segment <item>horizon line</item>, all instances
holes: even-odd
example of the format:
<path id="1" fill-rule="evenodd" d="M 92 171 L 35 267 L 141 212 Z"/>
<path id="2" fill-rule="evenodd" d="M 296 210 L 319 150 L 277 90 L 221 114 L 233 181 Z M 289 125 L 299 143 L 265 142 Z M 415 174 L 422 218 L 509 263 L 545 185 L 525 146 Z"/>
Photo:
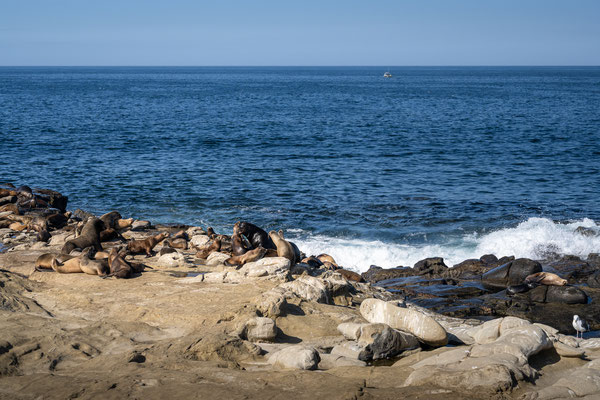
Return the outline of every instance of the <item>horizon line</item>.
<path id="1" fill-rule="evenodd" d="M 540 68 L 547 67 L 551 68 L 564 67 L 600 67 L 600 64 L 517 64 L 459 64 L 401 65 L 318 65 L 215 65 L 172 65 L 164 64 L 150 65 L 146 64 L 134 65 L 93 65 L 89 64 L 57 65 L 0 65 L 0 68 L 51 68 L 49 67 L 64 68 L 91 67 L 96 68 L 141 68 L 145 67 L 160 68 L 262 68 L 416 68 L 414 67 L 424 68 L 449 67 L 456 68 L 475 67 L 473 68 L 484 67 L 533 67 Z"/>

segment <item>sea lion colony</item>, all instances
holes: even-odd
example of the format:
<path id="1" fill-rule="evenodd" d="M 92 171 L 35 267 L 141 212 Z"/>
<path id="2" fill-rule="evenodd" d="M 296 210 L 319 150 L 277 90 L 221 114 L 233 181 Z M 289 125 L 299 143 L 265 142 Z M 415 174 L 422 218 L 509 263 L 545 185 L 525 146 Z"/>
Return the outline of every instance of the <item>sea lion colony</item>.
<path id="1" fill-rule="evenodd" d="M 403 388 L 419 387 L 416 398 L 433 386 L 443 398 L 467 398 L 476 387 L 477 395 L 506 394 L 530 381 L 535 381 L 537 372 L 528 360 L 553 349 L 553 354 L 536 362 L 553 366 L 557 357 L 594 356 L 593 350 L 593 339 L 577 339 L 564 333 L 574 333 L 571 321 L 574 314 L 585 316 L 592 328 L 598 327 L 596 294 L 594 257 L 574 270 L 574 260 L 556 261 L 542 265 L 536 261 L 488 255 L 447 268 L 440 258 L 423 259 L 414 266 L 388 269 L 373 267 L 363 274 L 341 269 L 336 260 L 328 254 L 305 255 L 279 231 L 267 231 L 245 220 L 235 223 L 232 236 L 216 233 L 212 228 L 153 226 L 146 222 L 123 218 L 116 210 L 98 217 L 79 210 L 68 212 L 50 204 L 67 204 L 56 192 L 5 188 L 0 199 L 0 226 L 13 235 L 48 240 L 55 251 L 37 255 L 32 277 L 56 284 L 44 296 L 59 296 L 72 285 L 76 292 L 84 281 L 91 284 L 88 294 L 74 294 L 77 307 L 89 306 L 103 313 L 113 312 L 125 304 L 124 315 L 147 319 L 152 326 L 175 312 L 181 301 L 208 308 L 196 317 L 194 309 L 167 322 L 168 327 L 194 323 L 193 332 L 232 328 L 239 322 L 245 322 L 233 333 L 246 344 L 231 341 L 231 337 L 215 333 L 191 344 L 164 339 L 168 357 L 176 357 L 181 346 L 184 356 L 174 359 L 178 366 L 194 360 L 217 360 L 221 367 L 237 369 L 248 351 L 260 360 L 266 352 L 273 368 L 327 369 L 365 367 L 365 363 L 406 356 L 395 363 L 411 369 L 401 377 Z M 18 370 L 10 356 L 25 366 L 27 352 L 9 347 L 23 339 L 18 330 L 14 339 L 3 345 L 0 360 L 0 377 Z M 148 346 L 146 337 L 141 348 L 127 360 L 152 367 L 152 357 L 161 364 L 166 360 L 161 345 Z M 50 273 L 82 273 L 103 278 L 139 278 L 151 262 L 155 273 L 130 282 L 102 281 Z M 33 248 L 36 244 L 18 244 L 10 239 L 3 241 L 12 247 L 0 259 Z M 175 267 L 183 255 L 186 272 L 176 274 L 161 265 L 163 258 Z M 120 306 L 99 309 L 90 296 L 105 300 L 114 297 Z M 5 288 L 20 280 L 20 275 L 0 271 Z M 87 358 L 98 353 L 79 340 L 66 349 L 84 349 Z M 330 342 L 332 320 L 344 337 Z M 541 393 L 545 384 L 553 392 L 562 390 L 540 380 L 541 386 L 529 389 Z M 35 309 L 36 305 L 20 298 L 7 304 L 27 304 L 25 310 Z M 323 331 L 322 343 L 311 345 L 315 331 Z M 232 298 L 241 290 L 252 290 L 250 297 Z M 443 353 L 429 351 L 450 342 L 458 348 L 439 348 Z M 262 341 L 275 341 L 275 348 L 256 346 Z M 201 266 L 202 273 L 190 277 L 189 270 Z M 61 364 L 62 355 L 50 363 L 51 370 Z M 230 301 L 237 301 L 241 309 L 232 313 Z M 299 337 L 304 342 L 300 347 L 288 344 Z M 117 390 L 135 390 L 120 382 Z M 377 375 L 385 371 L 396 372 L 386 369 L 368 370 Z M 214 315 L 214 306 L 224 307 L 219 315 Z M 363 282 L 385 285 L 387 291 Z M 113 287 L 119 292 L 95 293 Z M 61 299 L 48 301 L 43 304 L 61 304 Z M 315 306 L 320 304 L 334 307 L 322 310 Z M 404 390 L 394 383 L 393 393 Z M 568 381 L 577 382 L 575 371 Z M 104 331 L 113 335 L 112 324 Z M 56 348 L 54 341 L 44 352 Z M 127 285 L 128 292 L 121 292 L 121 285 Z M 53 385 L 60 373 L 48 381 Z M 360 390 L 370 392 L 370 387 L 371 383 Z M 218 292 L 210 292 L 219 283 Z"/>

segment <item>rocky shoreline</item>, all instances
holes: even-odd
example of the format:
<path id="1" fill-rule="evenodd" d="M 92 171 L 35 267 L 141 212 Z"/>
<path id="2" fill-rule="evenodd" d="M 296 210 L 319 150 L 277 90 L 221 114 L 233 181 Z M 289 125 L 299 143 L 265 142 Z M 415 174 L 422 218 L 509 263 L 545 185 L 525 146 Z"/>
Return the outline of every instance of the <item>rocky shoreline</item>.
<path id="1" fill-rule="evenodd" d="M 194 398 L 401 398 L 510 398 L 543 399 L 600 396 L 600 340 L 589 333 L 578 339 L 571 323 L 574 313 L 588 320 L 592 330 L 599 329 L 600 257 L 592 253 L 584 260 L 571 256 L 550 256 L 545 261 L 488 255 L 448 268 L 440 258 L 424 259 L 411 268 L 372 268 L 360 276 L 337 266 L 332 258 L 308 255 L 297 258 L 282 235 L 273 237 L 278 246 L 241 259 L 235 258 L 236 240 L 196 226 L 154 226 L 149 222 L 122 218 L 116 211 L 97 217 L 80 210 L 67 211 L 68 199 L 56 191 L 0 186 L 0 315 L 0 398 Z M 61 255 L 96 220 L 103 221 L 101 248 L 91 258 L 81 247 L 69 252 L 70 261 Z M 539 284 L 522 287 L 525 278 L 542 271 L 555 273 L 568 281 L 566 285 Z M 97 263 L 97 275 L 55 272 L 69 263 L 83 268 L 84 263 Z M 144 247 L 129 245 L 134 241 L 151 243 L 150 257 Z M 114 265 L 131 268 L 119 280 Z M 40 264 L 41 255 L 49 255 L 50 267 Z M 160 242 L 147 241 L 167 232 Z M 256 250 L 249 242 L 244 255 Z"/>

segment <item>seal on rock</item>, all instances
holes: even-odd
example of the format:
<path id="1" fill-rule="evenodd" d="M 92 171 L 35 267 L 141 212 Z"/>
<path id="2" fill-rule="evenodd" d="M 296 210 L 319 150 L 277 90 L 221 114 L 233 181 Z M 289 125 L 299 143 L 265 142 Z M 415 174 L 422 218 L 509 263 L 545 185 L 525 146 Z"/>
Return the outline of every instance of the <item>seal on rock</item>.
<path id="1" fill-rule="evenodd" d="M 41 255 L 36 259 L 35 263 L 35 267 L 34 267 L 36 271 L 40 271 L 44 269 L 53 269 L 53 263 L 56 259 L 57 264 L 61 264 L 68 260 L 77 257 L 72 255 L 62 254 L 57 255 L 52 253 L 46 253 Z"/>
<path id="2" fill-rule="evenodd" d="M 244 254 L 251 249 L 251 245 L 247 241 L 243 235 L 235 233 L 231 237 L 231 242 L 232 252 L 234 256 L 238 256 Z"/>
<path id="3" fill-rule="evenodd" d="M 244 235 L 249 241 L 253 248 L 262 247 L 268 249 L 276 249 L 275 245 L 269 237 L 267 232 L 255 225 L 248 222 L 243 221 L 239 221 L 234 224 L 233 233 L 238 234 Z"/>
<path id="4" fill-rule="evenodd" d="M 81 271 L 87 274 L 92 275 L 97 275 L 104 278 L 107 274 L 106 270 L 107 270 L 108 265 L 100 261 L 95 260 L 94 255 L 93 256 L 94 251 L 93 247 L 88 247 L 82 251 L 80 258 L 80 265 Z"/>
<path id="5" fill-rule="evenodd" d="M 103 249 L 100 242 L 100 234 L 105 228 L 104 222 L 97 218 L 91 218 L 85 224 L 79 236 L 66 242 L 61 251 L 61 253 L 68 254 L 73 250 L 77 248 L 83 249 L 92 245 L 96 251 L 102 251 Z"/>
<path id="6" fill-rule="evenodd" d="M 132 275 L 133 269 L 125 260 L 126 251 L 121 251 L 114 246 L 109 253 L 108 261 L 110 273 L 108 277 L 113 277 L 124 279 L 128 278 Z"/>
<path id="7" fill-rule="evenodd" d="M 562 278 L 556 274 L 548 272 L 539 272 L 527 276 L 524 281 L 527 284 L 535 283 L 536 284 L 551 286 L 563 286 L 567 284 L 567 280 Z"/>
<path id="8" fill-rule="evenodd" d="M 199 248 L 195 247 L 198 251 L 195 255 L 196 258 L 206 259 L 211 253 L 222 250 L 221 249 L 222 241 L 220 238 L 215 238 L 210 245 Z"/>
<path id="9" fill-rule="evenodd" d="M 105 214 L 100 217 L 99 219 L 103 221 L 105 225 L 106 229 L 116 229 L 118 228 L 117 221 L 118 221 L 122 218 L 121 214 L 117 211 L 112 211 L 110 212 Z"/>
<path id="10" fill-rule="evenodd" d="M 242 255 L 238 256 L 234 256 L 227 259 L 224 262 L 225 265 L 236 266 L 242 266 L 247 263 L 256 261 L 264 257 L 268 250 L 262 247 L 257 248 L 249 251 Z"/>
<path id="11" fill-rule="evenodd" d="M 176 238 L 172 238 L 170 239 L 166 239 L 163 244 L 169 247 L 178 249 L 187 250 L 188 246 L 188 241 L 184 238 L 180 238 L 174 239 Z"/>
<path id="12" fill-rule="evenodd" d="M 127 244 L 127 248 L 128 252 L 133 254 L 145 252 L 147 257 L 152 257 L 152 250 L 156 245 L 169 236 L 168 232 L 163 232 L 156 235 L 147 238 L 142 240 L 132 240 Z"/>

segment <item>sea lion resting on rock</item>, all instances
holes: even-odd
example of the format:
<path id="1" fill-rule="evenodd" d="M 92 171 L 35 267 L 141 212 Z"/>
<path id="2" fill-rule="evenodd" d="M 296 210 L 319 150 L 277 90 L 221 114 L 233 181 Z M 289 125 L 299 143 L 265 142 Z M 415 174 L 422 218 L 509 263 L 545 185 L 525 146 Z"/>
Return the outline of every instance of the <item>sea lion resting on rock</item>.
<path id="1" fill-rule="evenodd" d="M 83 249 L 92 245 L 96 251 L 102 251 L 103 249 L 100 242 L 100 234 L 105 228 L 104 222 L 97 218 L 90 218 L 84 226 L 79 236 L 66 242 L 61 251 L 61 253 L 68 254 L 76 248 Z"/>
<path id="2" fill-rule="evenodd" d="M 121 219 L 123 219 L 122 218 L 121 214 L 117 211 L 112 211 L 110 212 L 105 214 L 100 217 L 99 219 L 103 221 L 105 225 L 106 229 L 117 229 L 117 221 Z"/>
<path id="3" fill-rule="evenodd" d="M 156 245 L 169 236 L 168 232 L 163 232 L 153 236 L 152 236 L 142 240 L 131 240 L 127 245 L 127 251 L 133 254 L 145 252 L 147 257 L 152 256 L 152 250 Z"/>
<path id="4" fill-rule="evenodd" d="M 224 262 L 225 265 L 235 266 L 242 266 L 247 263 L 256 261 L 264 257 L 267 251 L 267 249 L 260 247 L 249 251 L 244 254 L 239 256 L 235 256 L 231 257 Z"/>
<path id="5" fill-rule="evenodd" d="M 132 275 L 133 271 L 132 267 L 125 260 L 126 251 L 120 252 L 115 246 L 110 251 L 108 260 L 110 272 L 109 277 L 113 277 L 124 279 L 128 278 Z"/>
<path id="6" fill-rule="evenodd" d="M 195 255 L 196 258 L 206 259 L 212 252 L 220 251 L 221 250 L 222 240 L 219 238 L 215 238 L 209 246 L 203 246 L 202 248 L 198 248 L 197 247 L 198 251 Z"/>
<path id="7" fill-rule="evenodd" d="M 41 255 L 36 259 L 35 266 L 35 271 L 40 271 L 44 269 L 53 269 L 53 263 L 56 259 L 57 264 L 61 264 L 68 260 L 77 257 L 72 255 L 62 254 L 57 255 L 52 253 L 46 253 Z"/>
<path id="8" fill-rule="evenodd" d="M 187 250 L 188 246 L 188 243 L 186 239 L 182 238 L 177 238 L 179 239 L 166 239 L 164 242 L 165 245 L 172 248 Z"/>
<path id="9" fill-rule="evenodd" d="M 251 245 L 243 235 L 236 233 L 234 233 L 231 237 L 232 252 L 234 256 L 239 256 L 244 254 L 251 249 Z"/>
<path id="10" fill-rule="evenodd" d="M 52 269 L 57 272 L 62 273 L 85 273 L 91 275 L 98 275 L 102 277 L 106 276 L 106 269 L 102 262 L 93 260 L 91 257 L 92 252 L 94 251 L 93 247 L 89 247 L 84 249 L 81 255 L 70 259 L 61 264 L 57 263 L 57 258 L 54 258 L 52 262 Z"/>
<path id="11" fill-rule="evenodd" d="M 339 273 L 345 278 L 349 281 L 362 282 L 364 281 L 361 275 L 355 272 L 348 270 L 342 269 L 338 269 L 334 271 L 338 273 Z"/>
<path id="12" fill-rule="evenodd" d="M 248 222 L 239 221 L 234 224 L 233 233 L 236 234 L 244 235 L 248 240 L 254 249 L 255 248 L 262 247 L 268 249 L 277 249 L 275 245 L 267 233 L 267 232 L 256 226 Z"/>
<path id="13" fill-rule="evenodd" d="M 525 284 L 531 284 L 533 283 L 542 285 L 557 286 L 563 286 L 567 284 L 567 280 L 562 278 L 556 274 L 547 272 L 538 272 L 528 276 L 524 279 Z"/>
<path id="14" fill-rule="evenodd" d="M 108 228 L 100 232 L 100 241 L 103 242 L 111 241 L 115 239 L 120 239 L 118 240 L 126 241 L 126 240 L 116 229 L 112 228 Z"/>

